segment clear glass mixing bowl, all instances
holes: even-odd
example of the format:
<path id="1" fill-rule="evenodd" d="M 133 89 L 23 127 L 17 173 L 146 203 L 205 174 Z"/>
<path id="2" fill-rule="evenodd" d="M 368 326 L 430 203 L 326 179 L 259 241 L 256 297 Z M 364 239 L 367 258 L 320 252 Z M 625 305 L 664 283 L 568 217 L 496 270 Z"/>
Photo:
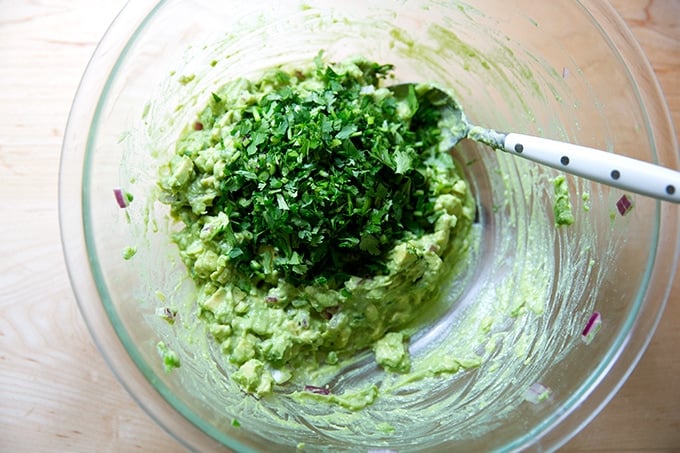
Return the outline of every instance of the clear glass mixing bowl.
<path id="1" fill-rule="evenodd" d="M 647 345 L 662 312 L 675 271 L 678 252 L 678 211 L 675 206 L 628 194 L 635 207 L 623 216 L 615 207 L 623 192 L 567 176 L 576 222 L 560 229 L 553 222 L 553 180 L 559 173 L 471 143 L 462 143 L 453 153 L 470 178 L 480 212 L 472 252 L 437 321 L 425 325 L 414 335 L 411 347 L 416 364 L 437 352 L 461 359 L 478 357 L 478 368 L 431 377 L 384 395 L 359 413 L 320 403 L 294 403 L 284 395 L 257 400 L 238 391 L 195 313 L 191 286 L 168 234 L 173 227 L 164 208 L 153 200 L 157 166 L 216 86 L 238 76 L 253 76 L 272 65 L 306 63 L 322 49 L 331 60 L 357 55 L 396 66 L 396 81 L 434 81 L 454 91 L 475 124 L 566 140 L 678 168 L 678 149 L 664 101 L 648 63 L 627 28 L 609 5 L 599 1 L 358 1 L 284 0 L 261 2 L 190 0 L 128 3 L 96 49 L 75 99 L 64 141 L 60 180 L 60 213 L 65 256 L 78 302 L 94 339 L 119 380 L 159 424 L 190 449 L 205 450 L 222 446 L 238 451 L 329 450 L 541 450 L 558 448 L 594 417 L 625 380 Z M 333 380 L 336 391 L 366 382 L 382 385 L 392 379 L 365 361 Z M 178 352 L 182 367 L 166 374 L 155 348 L 161 340 Z M 602 315 L 602 328 L 589 345 L 581 339 L 582 330 L 595 310 Z M 111 192 L 117 186 L 135 195 L 128 209 L 119 209 Z M 538 383 L 551 391 L 546 400 L 527 402 L 527 391 Z M 177 322 L 169 326 L 155 313 L 166 306 L 178 310 Z M 137 247 L 137 254 L 127 261 L 121 256 L 127 246 Z"/>

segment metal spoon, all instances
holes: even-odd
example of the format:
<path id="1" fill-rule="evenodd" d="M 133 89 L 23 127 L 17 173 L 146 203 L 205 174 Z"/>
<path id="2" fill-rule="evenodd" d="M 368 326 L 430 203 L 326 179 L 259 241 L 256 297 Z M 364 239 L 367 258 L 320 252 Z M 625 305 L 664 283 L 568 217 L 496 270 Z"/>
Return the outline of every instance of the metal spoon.
<path id="1" fill-rule="evenodd" d="M 446 92 L 432 85 L 406 83 L 387 87 L 399 99 L 407 99 L 415 94 L 418 99 L 426 99 L 434 106 L 440 108 L 444 119 L 452 126 L 442 131 L 444 135 L 443 148 L 450 149 L 463 139 L 467 138 L 488 145 L 494 149 L 504 151 L 562 171 L 586 178 L 590 180 L 657 199 L 680 203 L 680 172 L 647 162 L 612 153 L 583 146 L 532 136 L 515 133 L 503 133 L 471 124 L 467 119 L 460 104 Z"/>

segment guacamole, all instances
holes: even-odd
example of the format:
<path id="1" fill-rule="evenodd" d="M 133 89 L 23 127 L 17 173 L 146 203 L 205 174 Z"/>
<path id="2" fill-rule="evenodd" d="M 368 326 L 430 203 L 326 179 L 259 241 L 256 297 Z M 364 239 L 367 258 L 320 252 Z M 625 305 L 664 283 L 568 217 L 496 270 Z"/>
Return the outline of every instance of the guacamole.
<path id="1" fill-rule="evenodd" d="M 565 225 L 568 226 L 573 224 L 575 221 L 571 203 L 569 197 L 569 189 L 564 175 L 559 175 L 553 180 L 554 190 L 554 201 L 553 208 L 555 223 L 557 227 Z"/>
<path id="2" fill-rule="evenodd" d="M 359 59 L 327 64 L 320 55 L 309 67 L 292 69 L 274 68 L 255 80 L 241 79 L 230 81 L 212 94 L 195 121 L 182 132 L 173 155 L 159 170 L 160 200 L 168 205 L 178 226 L 173 239 L 196 287 L 198 312 L 215 343 L 233 368 L 229 375 L 246 392 L 260 397 L 280 388 L 304 389 L 306 376 L 320 366 L 340 364 L 364 350 L 373 351 L 377 363 L 387 372 L 404 373 L 410 369 L 406 326 L 439 297 L 440 284 L 451 274 L 450 260 L 466 253 L 476 208 L 467 183 L 447 150 L 440 150 L 441 130 L 448 127 L 436 108 L 418 95 L 429 88 L 424 85 L 399 98 L 386 87 L 393 67 Z M 339 403 L 357 409 L 377 396 L 371 388 L 356 397 L 364 403 Z M 331 401 L 337 396 L 308 392 Z"/>

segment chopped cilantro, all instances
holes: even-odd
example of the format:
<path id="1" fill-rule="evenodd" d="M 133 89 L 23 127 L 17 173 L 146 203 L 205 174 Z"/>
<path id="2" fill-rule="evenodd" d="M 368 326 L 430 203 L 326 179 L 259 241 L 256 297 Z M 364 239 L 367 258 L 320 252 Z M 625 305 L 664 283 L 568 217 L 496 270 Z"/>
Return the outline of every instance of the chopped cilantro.
<path id="1" fill-rule="evenodd" d="M 233 96 L 234 85 L 212 94 L 208 108 L 198 116 L 204 130 L 192 130 L 179 140 L 178 158 L 170 163 L 180 171 L 205 173 L 176 179 L 181 183 L 160 185 L 169 192 L 174 215 L 190 226 L 198 217 L 227 219 L 209 233 L 222 243 L 222 252 L 245 280 L 251 282 L 264 281 L 274 273 L 294 284 L 323 281 L 336 288 L 352 275 L 370 277 L 385 272 L 385 257 L 398 241 L 433 232 L 437 215 L 434 202 L 444 189 L 432 176 L 452 172 L 453 163 L 449 155 L 438 151 L 440 113 L 411 89 L 405 99 L 399 99 L 380 85 L 391 74 L 392 66 L 358 60 L 352 71 L 323 61 L 319 55 L 310 74 L 273 70 L 258 82 L 240 81 L 241 96 Z M 206 201 L 197 200 L 198 183 L 217 167 L 208 167 L 200 155 L 204 149 L 212 150 L 224 158 L 216 178 L 218 185 Z"/>

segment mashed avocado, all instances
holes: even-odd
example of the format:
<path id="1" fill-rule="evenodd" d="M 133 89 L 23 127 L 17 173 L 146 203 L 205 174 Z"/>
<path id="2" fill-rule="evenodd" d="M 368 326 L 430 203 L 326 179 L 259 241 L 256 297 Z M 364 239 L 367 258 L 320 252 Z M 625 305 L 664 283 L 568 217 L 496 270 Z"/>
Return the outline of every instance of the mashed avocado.
<path id="1" fill-rule="evenodd" d="M 278 67 L 256 80 L 236 79 L 214 92 L 194 123 L 181 134 L 174 155 L 160 170 L 161 201 L 169 205 L 179 227 L 173 238 L 197 288 L 198 312 L 223 354 L 234 367 L 231 377 L 246 392 L 262 396 L 287 383 L 299 389 L 307 374 L 322 365 L 338 364 L 362 350 L 373 350 L 377 363 L 389 372 L 409 372 L 408 337 L 401 330 L 438 297 L 439 285 L 451 273 L 444 260 L 465 253 L 475 210 L 469 188 L 448 152 L 439 150 L 440 130 L 447 126 L 436 108 L 420 97 L 418 86 L 401 99 L 383 86 L 393 67 L 356 59 L 328 65 L 319 57 L 311 67 L 288 71 Z M 332 395 L 325 399 L 357 409 L 373 401 L 375 391 L 367 388 L 354 403 Z"/>
<path id="2" fill-rule="evenodd" d="M 553 207 L 555 222 L 556 226 L 571 225 L 574 223 L 574 216 L 571 203 L 569 197 L 569 191 L 565 176 L 561 175 L 555 178 L 553 182 L 554 188 L 554 195 L 555 197 Z"/>

